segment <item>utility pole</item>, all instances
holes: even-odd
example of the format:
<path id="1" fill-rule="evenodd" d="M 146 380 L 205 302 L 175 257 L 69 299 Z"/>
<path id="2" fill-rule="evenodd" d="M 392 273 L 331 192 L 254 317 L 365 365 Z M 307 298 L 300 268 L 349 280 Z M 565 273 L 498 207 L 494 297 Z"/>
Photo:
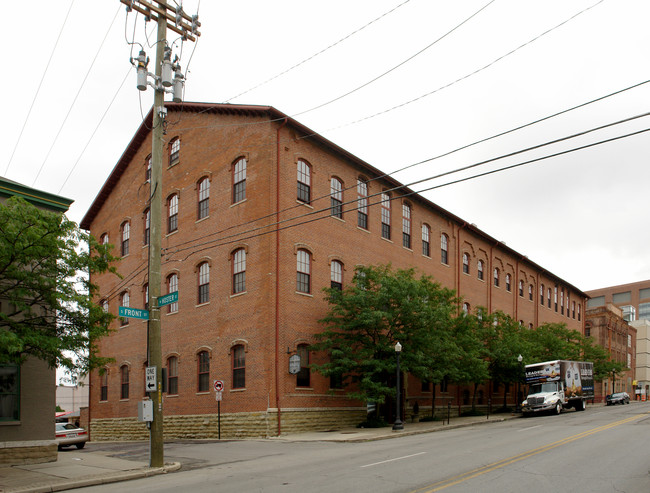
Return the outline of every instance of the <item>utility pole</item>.
<path id="1" fill-rule="evenodd" d="M 136 10 L 157 23 L 156 59 L 154 75 L 147 72 L 148 59 L 142 50 L 137 58 L 137 88 L 142 91 L 146 90 L 148 76 L 153 77 L 153 83 L 149 83 L 154 89 L 150 195 L 150 219 L 149 270 L 148 283 L 149 287 L 148 358 L 148 367 L 156 367 L 156 389 L 148 394 L 153 402 L 153 420 L 150 424 L 150 467 L 160 467 L 164 465 L 163 441 L 162 364 L 162 343 L 160 309 L 158 302 L 161 292 L 161 258 L 162 210 L 162 167 L 166 110 L 164 106 L 164 96 L 166 87 L 172 87 L 174 101 L 182 101 L 183 79 L 179 64 L 171 65 L 171 50 L 166 41 L 167 28 L 194 42 L 193 34 L 199 36 L 197 29 L 200 25 L 197 16 L 190 17 L 182 9 L 181 5 L 173 7 L 163 0 L 150 1 L 144 0 L 119 0 L 127 6 L 127 11 Z M 175 73 L 173 81 L 171 77 L 172 69 Z"/>

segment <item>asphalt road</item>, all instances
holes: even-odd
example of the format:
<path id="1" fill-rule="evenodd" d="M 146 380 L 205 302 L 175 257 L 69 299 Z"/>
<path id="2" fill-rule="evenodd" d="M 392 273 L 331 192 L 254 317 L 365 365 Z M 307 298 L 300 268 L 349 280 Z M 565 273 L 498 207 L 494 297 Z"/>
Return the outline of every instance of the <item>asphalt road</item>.
<path id="1" fill-rule="evenodd" d="M 288 443 L 273 440 L 199 443 L 185 442 L 165 445 L 165 460 L 182 462 L 180 472 L 127 482 L 123 486 L 130 492 L 260 492 L 416 492 L 421 493 L 438 491 L 495 493 L 511 492 L 544 493 L 562 491 L 648 493 L 650 489 L 650 414 L 645 406 L 634 404 L 622 406 L 589 408 L 586 412 L 568 411 L 559 416 L 542 416 L 413 436 L 363 443 L 299 442 Z M 109 444 L 101 446 L 116 456 L 147 460 L 148 444 Z M 75 490 L 79 492 L 113 492 L 116 484 Z"/>

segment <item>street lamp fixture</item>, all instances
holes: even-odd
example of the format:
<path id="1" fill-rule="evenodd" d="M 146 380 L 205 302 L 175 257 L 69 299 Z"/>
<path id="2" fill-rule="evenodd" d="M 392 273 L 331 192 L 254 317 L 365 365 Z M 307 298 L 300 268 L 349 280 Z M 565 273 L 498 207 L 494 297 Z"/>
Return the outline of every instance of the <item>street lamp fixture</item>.
<path id="1" fill-rule="evenodd" d="M 402 349 L 402 345 L 398 342 L 397 342 L 394 347 L 396 355 L 397 367 L 396 378 L 396 418 L 392 429 L 395 431 L 403 430 L 404 428 L 403 423 L 400 418 L 400 402 L 401 398 L 400 379 L 400 365 L 399 361 L 400 355 Z"/>

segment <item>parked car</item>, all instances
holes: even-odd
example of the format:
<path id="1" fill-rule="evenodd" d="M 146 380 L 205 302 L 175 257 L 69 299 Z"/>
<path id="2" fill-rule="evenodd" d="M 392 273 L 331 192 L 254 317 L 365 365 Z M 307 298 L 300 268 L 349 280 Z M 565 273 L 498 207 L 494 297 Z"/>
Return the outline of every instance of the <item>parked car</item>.
<path id="1" fill-rule="evenodd" d="M 55 438 L 57 442 L 59 451 L 64 447 L 75 445 L 78 449 L 82 449 L 88 439 L 88 434 L 85 429 L 78 427 L 71 423 L 55 423 Z"/>
<path id="2" fill-rule="evenodd" d="M 620 392 L 618 393 L 614 393 L 606 396 L 606 405 L 623 404 L 630 404 L 630 395 L 625 392 Z"/>

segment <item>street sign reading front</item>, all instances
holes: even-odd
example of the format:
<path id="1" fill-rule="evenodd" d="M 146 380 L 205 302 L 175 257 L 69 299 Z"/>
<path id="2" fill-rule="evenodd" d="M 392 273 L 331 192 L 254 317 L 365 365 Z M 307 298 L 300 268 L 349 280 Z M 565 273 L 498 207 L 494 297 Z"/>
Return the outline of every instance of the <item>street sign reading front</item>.
<path id="1" fill-rule="evenodd" d="M 174 292 L 168 294 L 160 297 L 158 299 L 158 306 L 161 307 L 178 301 L 178 291 L 174 291 Z"/>
<path id="2" fill-rule="evenodd" d="M 132 308 L 128 307 L 120 306 L 118 312 L 120 317 L 133 318 L 148 320 L 149 318 L 149 312 L 146 310 Z"/>
<path id="3" fill-rule="evenodd" d="M 146 392 L 154 392 L 157 390 L 156 379 L 156 372 L 157 366 L 146 367 L 146 382 L 145 386 L 146 388 Z"/>

